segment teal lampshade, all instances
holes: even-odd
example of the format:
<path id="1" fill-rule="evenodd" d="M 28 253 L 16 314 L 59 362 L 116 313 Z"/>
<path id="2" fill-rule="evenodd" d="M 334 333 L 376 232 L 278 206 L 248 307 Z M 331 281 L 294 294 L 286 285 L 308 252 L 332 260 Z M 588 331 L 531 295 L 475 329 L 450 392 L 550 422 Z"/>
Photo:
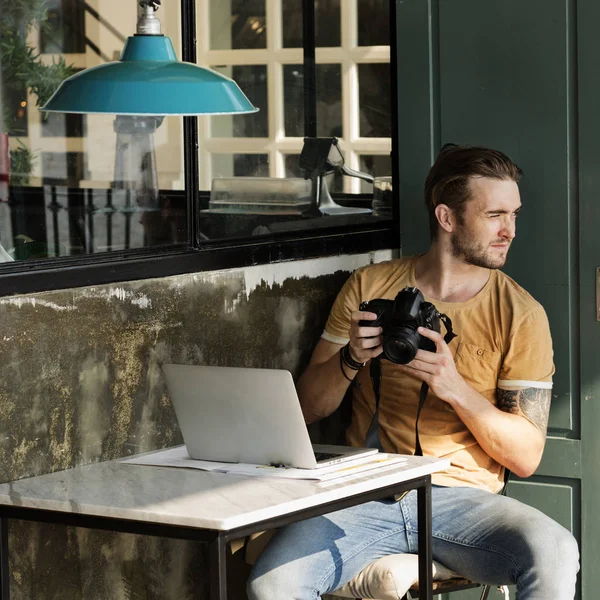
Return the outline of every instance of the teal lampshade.
<path id="1" fill-rule="evenodd" d="M 173 115 L 190 116 L 202 114 L 221 114 L 250 113 L 258 111 L 233 80 L 210 69 L 190 63 L 178 61 L 170 38 L 160 35 L 136 35 L 128 38 L 119 61 L 104 64 L 84 70 L 66 79 L 41 109 L 46 112 L 75 113 L 99 113 L 129 115 Z"/>

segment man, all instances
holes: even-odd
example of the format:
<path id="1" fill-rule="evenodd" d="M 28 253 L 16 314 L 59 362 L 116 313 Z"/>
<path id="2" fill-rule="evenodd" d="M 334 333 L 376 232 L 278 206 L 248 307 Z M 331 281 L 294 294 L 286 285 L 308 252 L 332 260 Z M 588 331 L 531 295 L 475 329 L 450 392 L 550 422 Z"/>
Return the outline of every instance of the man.
<path id="1" fill-rule="evenodd" d="M 451 318 L 457 338 L 446 344 L 441 334 L 421 327 L 418 333 L 435 343 L 436 353 L 420 350 L 407 366 L 383 360 L 378 434 L 384 451 L 413 454 L 415 447 L 415 419 L 422 382 L 428 383 L 430 391 L 417 424 L 424 455 L 450 458 L 451 468 L 432 477 L 433 557 L 448 568 L 470 579 L 495 585 L 516 583 L 518 600 L 573 600 L 579 557 L 576 542 L 569 532 L 536 509 L 496 493 L 501 489 L 505 467 L 521 477 L 530 476 L 538 466 L 544 449 L 554 369 L 549 325 L 543 308 L 522 288 L 499 270 L 504 264 L 515 233 L 515 222 L 521 206 L 518 184 L 521 171 L 505 154 L 482 147 L 445 146 L 431 169 L 425 185 L 425 198 L 429 216 L 431 245 L 427 254 L 359 268 L 345 284 L 334 304 L 324 332 L 297 387 L 307 423 L 330 415 L 339 405 L 351 381 L 353 386 L 353 416 L 347 435 L 350 445 L 363 445 L 376 408 L 367 362 L 382 353 L 382 329 L 359 324 L 377 316 L 357 309 L 362 301 L 378 298 L 392 299 L 406 286 L 416 286 L 437 309 Z M 417 520 L 416 491 L 398 500 L 373 502 L 288 526 L 275 535 L 255 565 L 248 588 L 251 600 L 313 600 L 344 585 L 373 560 L 392 553 L 417 553 Z"/>

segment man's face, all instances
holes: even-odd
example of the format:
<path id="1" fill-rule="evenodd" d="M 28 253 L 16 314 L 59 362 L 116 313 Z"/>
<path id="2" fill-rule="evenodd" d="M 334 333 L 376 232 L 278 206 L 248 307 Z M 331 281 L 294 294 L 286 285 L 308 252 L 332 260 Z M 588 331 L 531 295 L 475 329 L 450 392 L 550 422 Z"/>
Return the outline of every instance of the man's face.
<path id="1" fill-rule="evenodd" d="M 511 180 L 500 180 L 478 177 L 470 179 L 471 198 L 464 204 L 462 215 L 458 215 L 457 224 L 451 238 L 451 246 L 453 255 L 464 263 L 484 268 L 495 269 L 501 268 L 505 263 L 508 251 L 516 232 L 516 218 L 521 206 L 518 184 Z"/>

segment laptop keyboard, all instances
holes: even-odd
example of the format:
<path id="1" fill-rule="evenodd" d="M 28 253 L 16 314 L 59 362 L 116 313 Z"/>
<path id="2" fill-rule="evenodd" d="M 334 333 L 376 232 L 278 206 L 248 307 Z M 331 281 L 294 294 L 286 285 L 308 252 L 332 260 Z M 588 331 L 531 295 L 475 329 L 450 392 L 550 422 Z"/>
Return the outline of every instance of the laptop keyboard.
<path id="1" fill-rule="evenodd" d="M 315 452 L 315 457 L 317 462 L 321 462 L 342 456 L 342 454 L 338 453 L 337 453 Z"/>

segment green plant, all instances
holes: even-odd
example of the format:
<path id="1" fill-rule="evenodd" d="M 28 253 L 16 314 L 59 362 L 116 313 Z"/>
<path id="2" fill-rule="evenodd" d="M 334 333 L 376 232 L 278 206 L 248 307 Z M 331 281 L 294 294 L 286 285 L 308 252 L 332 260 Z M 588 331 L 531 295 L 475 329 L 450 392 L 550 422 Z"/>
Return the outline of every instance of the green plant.
<path id="1" fill-rule="evenodd" d="M 48 28 L 46 0 L 13 0 L 2 3 L 2 18 L 0 22 L 0 49 L 1 87 L 4 110 L 0 116 L 4 121 L 4 126 L 0 130 L 14 133 L 15 118 L 8 109 L 7 104 L 8 99 L 29 89 L 36 97 L 36 106 L 42 106 L 64 79 L 75 73 L 75 69 L 66 63 L 62 57 L 49 64 L 44 64 L 38 51 L 27 43 L 27 34 L 35 27 L 43 30 Z M 13 183 L 19 185 L 28 180 L 34 161 L 34 154 L 18 139 L 19 147 L 10 151 L 10 159 Z"/>
<path id="2" fill-rule="evenodd" d="M 21 186 L 29 184 L 29 177 L 35 161 L 35 153 L 26 146 L 21 140 L 17 140 L 19 146 L 10 150 L 10 161 L 11 183 L 13 185 Z"/>

